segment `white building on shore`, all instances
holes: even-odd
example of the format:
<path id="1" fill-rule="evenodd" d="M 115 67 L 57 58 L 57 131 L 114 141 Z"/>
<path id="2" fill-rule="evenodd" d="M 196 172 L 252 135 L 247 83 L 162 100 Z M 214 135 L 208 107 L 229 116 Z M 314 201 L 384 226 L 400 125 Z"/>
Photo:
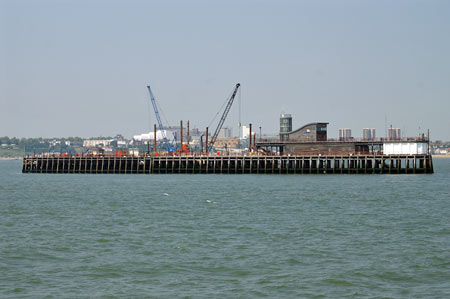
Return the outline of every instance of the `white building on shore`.
<path id="1" fill-rule="evenodd" d="M 108 146 L 115 140 L 113 139 L 97 139 L 95 140 L 84 140 L 83 143 L 83 147 L 95 147 L 104 146 Z"/>
<path id="2" fill-rule="evenodd" d="M 133 136 L 133 140 L 138 142 L 142 142 L 153 141 L 155 140 L 154 136 L 154 132 L 148 132 L 150 133 L 145 133 Z M 164 132 L 168 140 L 171 141 L 173 140 L 174 136 L 171 131 L 163 130 L 164 131 L 158 130 L 157 129 L 156 136 L 156 140 L 159 141 L 163 141 L 163 132 Z"/>

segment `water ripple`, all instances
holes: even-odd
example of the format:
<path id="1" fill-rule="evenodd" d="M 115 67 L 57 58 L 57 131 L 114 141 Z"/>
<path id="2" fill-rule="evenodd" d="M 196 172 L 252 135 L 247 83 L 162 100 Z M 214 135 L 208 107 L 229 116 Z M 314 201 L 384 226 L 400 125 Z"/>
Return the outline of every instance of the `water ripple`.
<path id="1" fill-rule="evenodd" d="M 20 161 L 0 161 L 0 297 L 117 297 L 194 298 L 229 297 L 250 298 L 339 297 L 398 298 L 423 297 L 446 298 L 450 292 L 450 187 L 450 160 L 435 161 L 435 175 L 375 175 L 371 176 L 343 175 L 312 176 L 308 175 L 245 175 L 45 175 L 21 174 Z"/>

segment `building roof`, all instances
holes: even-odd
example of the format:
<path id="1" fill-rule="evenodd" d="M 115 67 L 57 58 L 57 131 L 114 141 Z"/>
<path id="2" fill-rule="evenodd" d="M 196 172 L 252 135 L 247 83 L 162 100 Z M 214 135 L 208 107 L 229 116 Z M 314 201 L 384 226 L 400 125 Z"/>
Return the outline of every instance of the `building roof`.
<path id="1" fill-rule="evenodd" d="M 330 123 L 326 122 L 327 123 L 323 122 L 313 122 L 315 123 L 310 123 L 303 126 L 297 129 L 290 132 L 284 134 L 289 134 L 294 133 L 303 129 L 309 126 L 322 124 L 323 125 L 327 125 Z"/>

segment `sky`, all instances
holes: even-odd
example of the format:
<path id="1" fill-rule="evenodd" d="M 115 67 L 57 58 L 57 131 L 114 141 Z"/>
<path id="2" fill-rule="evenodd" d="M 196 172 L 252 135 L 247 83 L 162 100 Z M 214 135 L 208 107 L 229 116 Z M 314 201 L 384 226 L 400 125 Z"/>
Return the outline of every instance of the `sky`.
<path id="1" fill-rule="evenodd" d="M 242 124 L 252 123 L 254 128 L 261 128 L 263 134 L 278 134 L 280 113 L 292 113 L 294 129 L 311 122 L 329 122 L 328 137 L 337 137 L 339 128 L 351 128 L 354 137 L 362 137 L 362 128 L 376 128 L 378 137 L 384 137 L 386 125 L 401 128 L 404 135 L 413 136 L 430 129 L 431 139 L 450 140 L 450 1 L 446 0 L 340 0 L 290 1 L 286 0 L 168 1 L 0 0 L 0 136 L 32 137 L 113 136 L 119 133 L 127 137 L 150 131 L 156 121 L 145 86 L 150 85 L 168 123 L 173 126 L 189 119 L 191 127 L 204 129 L 217 114 L 237 82 L 241 83 L 240 95 L 234 103 L 226 122 L 236 133 L 240 115 Z"/>

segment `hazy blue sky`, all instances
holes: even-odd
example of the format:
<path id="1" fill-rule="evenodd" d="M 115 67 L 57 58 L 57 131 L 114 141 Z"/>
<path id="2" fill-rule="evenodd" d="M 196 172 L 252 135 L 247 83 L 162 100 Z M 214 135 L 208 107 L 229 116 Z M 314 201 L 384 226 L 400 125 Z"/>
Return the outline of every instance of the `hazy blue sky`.
<path id="1" fill-rule="evenodd" d="M 145 86 L 150 84 L 170 123 L 175 126 L 182 119 L 191 121 L 191 125 L 204 128 L 217 112 L 238 81 L 242 84 L 242 122 L 262 127 L 263 133 L 278 133 L 279 113 L 292 113 L 294 128 L 316 120 L 329 122 L 329 136 L 336 137 L 340 127 L 352 128 L 354 137 L 361 136 L 363 127 L 376 127 L 378 136 L 384 136 L 385 118 L 395 127 L 406 129 L 406 135 L 416 136 L 419 130 L 431 129 L 432 138 L 450 140 L 450 0 L 366 1 L 242 1 L 40 1 L 0 0 L 0 136 L 32 137 L 113 135 L 119 132 L 129 137 L 149 130 L 148 96 Z M 237 104 L 230 113 L 228 124 L 236 126 L 238 118 Z M 152 111 L 150 123 L 155 121 Z"/>

